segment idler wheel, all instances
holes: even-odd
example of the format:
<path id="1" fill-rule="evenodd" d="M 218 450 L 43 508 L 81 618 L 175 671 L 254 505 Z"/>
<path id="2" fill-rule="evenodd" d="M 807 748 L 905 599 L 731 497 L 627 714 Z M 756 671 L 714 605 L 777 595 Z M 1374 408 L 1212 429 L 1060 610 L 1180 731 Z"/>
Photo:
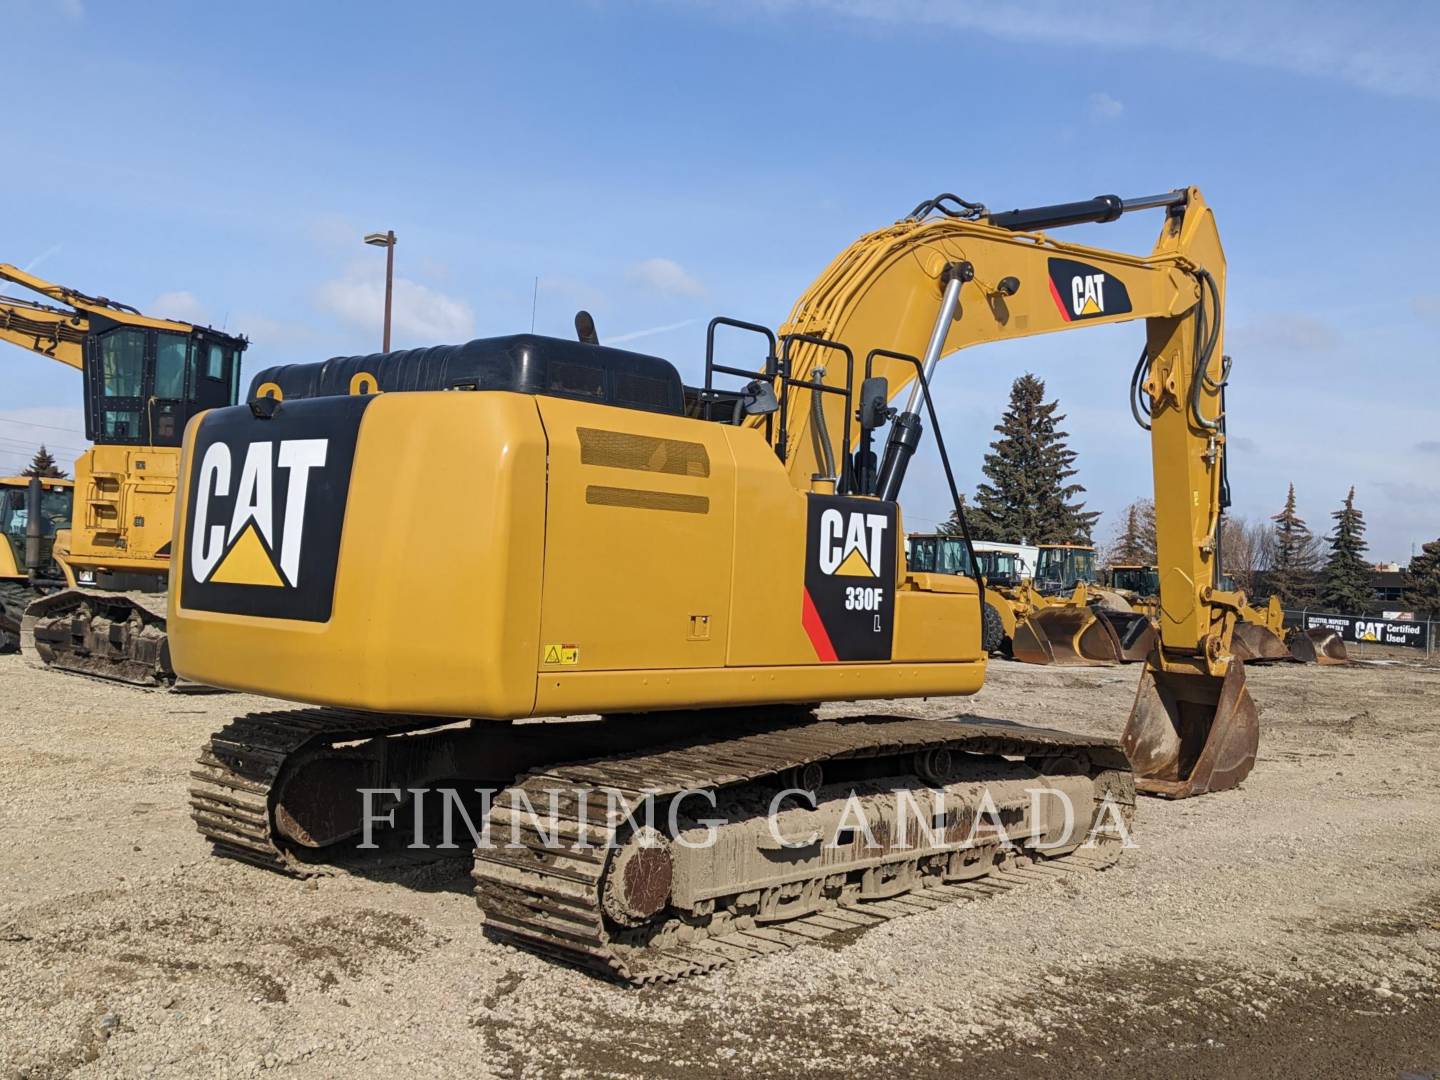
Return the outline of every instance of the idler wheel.
<path id="1" fill-rule="evenodd" d="M 673 872 L 668 842 L 658 831 L 647 827 L 636 831 L 615 855 L 606 878 L 602 898 L 605 911 L 615 922 L 628 927 L 640 927 L 663 909 L 669 902 Z"/>

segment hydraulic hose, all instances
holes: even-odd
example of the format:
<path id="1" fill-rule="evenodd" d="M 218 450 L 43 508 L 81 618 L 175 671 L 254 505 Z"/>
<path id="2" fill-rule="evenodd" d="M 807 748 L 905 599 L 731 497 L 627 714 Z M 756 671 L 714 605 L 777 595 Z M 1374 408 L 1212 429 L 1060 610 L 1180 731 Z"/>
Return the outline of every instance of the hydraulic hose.
<path id="1" fill-rule="evenodd" d="M 822 465 L 824 476 L 831 478 L 837 477 L 834 452 L 829 435 L 823 403 L 823 394 L 820 389 L 811 390 L 811 405 L 812 437 L 816 445 L 817 460 Z M 819 386 L 824 384 L 825 368 L 813 368 L 810 376 L 812 384 Z"/>

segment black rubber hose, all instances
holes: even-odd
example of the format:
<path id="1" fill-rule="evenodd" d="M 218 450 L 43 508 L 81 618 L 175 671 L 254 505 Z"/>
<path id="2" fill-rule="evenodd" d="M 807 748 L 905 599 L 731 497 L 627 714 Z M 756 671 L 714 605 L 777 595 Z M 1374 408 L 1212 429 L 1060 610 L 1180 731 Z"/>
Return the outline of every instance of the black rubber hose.
<path id="1" fill-rule="evenodd" d="M 1147 431 L 1151 430 L 1149 400 L 1143 388 L 1143 384 L 1149 374 L 1150 362 L 1147 343 L 1142 349 L 1130 381 L 1130 406 L 1134 419 L 1141 428 Z"/>

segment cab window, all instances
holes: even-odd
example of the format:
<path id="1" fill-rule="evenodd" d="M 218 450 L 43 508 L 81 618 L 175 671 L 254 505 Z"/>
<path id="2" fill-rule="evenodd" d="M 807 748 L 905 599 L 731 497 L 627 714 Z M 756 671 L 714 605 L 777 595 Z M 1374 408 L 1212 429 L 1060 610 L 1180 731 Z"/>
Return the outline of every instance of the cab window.
<path id="1" fill-rule="evenodd" d="M 189 338 L 181 334 L 162 332 L 157 335 L 156 363 L 154 381 L 154 397 L 160 399 L 179 400 L 185 397 L 185 378 L 189 347 Z"/>
<path id="2" fill-rule="evenodd" d="M 226 359 L 225 349 L 221 345 L 212 343 L 207 346 L 205 373 L 208 378 L 222 381 L 225 379 Z"/>
<path id="3" fill-rule="evenodd" d="M 101 342 L 102 382 L 102 393 L 109 397 L 137 397 L 141 396 L 144 365 L 144 332 L 136 330 L 118 330 L 104 336 Z"/>

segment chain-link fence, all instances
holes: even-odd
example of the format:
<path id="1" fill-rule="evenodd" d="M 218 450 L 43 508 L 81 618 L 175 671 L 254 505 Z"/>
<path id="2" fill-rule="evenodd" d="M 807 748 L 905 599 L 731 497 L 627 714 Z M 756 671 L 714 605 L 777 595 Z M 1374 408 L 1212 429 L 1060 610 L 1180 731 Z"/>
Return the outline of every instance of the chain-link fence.
<path id="1" fill-rule="evenodd" d="M 1421 653 L 1428 659 L 1433 658 L 1440 647 L 1436 628 L 1440 623 L 1426 619 L 1392 619 L 1369 615 L 1343 615 L 1315 612 L 1304 609 L 1285 609 L 1285 625 L 1306 629 L 1328 629 L 1336 631 L 1347 645 L 1347 650 L 1364 657 L 1366 647 L 1402 648 Z"/>

